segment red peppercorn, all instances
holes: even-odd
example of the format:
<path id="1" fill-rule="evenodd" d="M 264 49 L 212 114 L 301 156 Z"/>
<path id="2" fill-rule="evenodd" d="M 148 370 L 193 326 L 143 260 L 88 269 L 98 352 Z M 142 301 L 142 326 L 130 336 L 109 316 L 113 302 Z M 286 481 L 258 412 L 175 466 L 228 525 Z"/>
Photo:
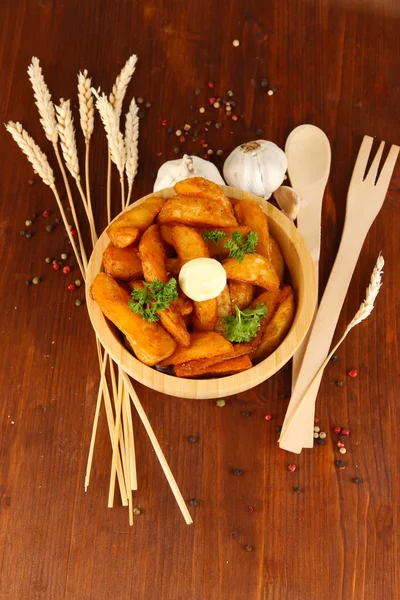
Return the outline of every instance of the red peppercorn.
<path id="1" fill-rule="evenodd" d="M 350 377 L 355 378 L 358 376 L 358 371 L 355 369 L 351 369 L 348 374 L 349 374 Z"/>
<path id="2" fill-rule="evenodd" d="M 266 419 L 264 420 L 270 421 L 272 419 L 272 415 L 270 414 L 266 414 L 264 418 Z"/>
<path id="3" fill-rule="evenodd" d="M 341 427 L 337 427 L 339 426 L 335 427 L 333 430 L 333 433 L 336 434 L 336 435 L 341 433 Z"/>
<path id="4" fill-rule="evenodd" d="M 214 83 L 212 82 L 208 82 L 208 84 L 207 84 L 210 89 L 214 88 Z"/>
<path id="5" fill-rule="evenodd" d="M 73 237 L 77 236 L 77 230 L 75 229 L 71 229 L 70 232 Z"/>
<path id="6" fill-rule="evenodd" d="M 161 157 L 162 156 L 162 152 L 158 152 L 157 155 L 157 157 Z"/>
<path id="7" fill-rule="evenodd" d="M 347 436 L 351 435 L 350 434 L 350 429 L 344 428 L 341 430 L 341 434 Z"/>
<path id="8" fill-rule="evenodd" d="M 314 423 L 316 424 L 320 422 L 320 418 L 316 417 L 314 419 Z"/>
<path id="9" fill-rule="evenodd" d="M 215 97 L 210 97 L 209 99 L 209 103 L 212 105 L 215 103 L 216 99 Z"/>
<path id="10" fill-rule="evenodd" d="M 76 287 L 75 284 L 72 283 L 67 286 L 68 291 L 72 292 L 75 291 Z"/>
<path id="11" fill-rule="evenodd" d="M 165 119 L 161 121 L 162 126 L 166 126 L 167 122 Z"/>
<path id="12" fill-rule="evenodd" d="M 288 467 L 287 466 L 289 472 L 293 472 L 296 471 L 296 467 L 297 468 L 295 464 L 289 464 Z"/>
<path id="13" fill-rule="evenodd" d="M 254 508 L 251 506 L 248 507 L 248 512 L 251 513 L 253 513 L 254 512 Z"/>
<path id="14" fill-rule="evenodd" d="M 59 270 L 60 266 L 58 263 L 53 263 L 52 268 L 55 270 Z"/>
<path id="15" fill-rule="evenodd" d="M 64 274 L 69 274 L 71 272 L 71 268 L 68 266 L 64 266 L 62 270 Z"/>
<path id="16" fill-rule="evenodd" d="M 205 160 L 209 160 L 209 156 L 208 154 L 204 154 L 203 156 L 202 154 L 202 158 Z"/>
<path id="17" fill-rule="evenodd" d="M 340 448 L 345 447 L 345 443 L 343 441 L 339 440 L 337 443 L 337 447 Z"/>
<path id="18" fill-rule="evenodd" d="M 46 209 L 42 214 L 42 216 L 46 218 L 50 217 L 51 213 L 51 210 L 50 209 Z"/>
<path id="19" fill-rule="evenodd" d="M 232 119 L 233 121 L 237 121 L 238 119 L 237 115 L 232 115 Z"/>

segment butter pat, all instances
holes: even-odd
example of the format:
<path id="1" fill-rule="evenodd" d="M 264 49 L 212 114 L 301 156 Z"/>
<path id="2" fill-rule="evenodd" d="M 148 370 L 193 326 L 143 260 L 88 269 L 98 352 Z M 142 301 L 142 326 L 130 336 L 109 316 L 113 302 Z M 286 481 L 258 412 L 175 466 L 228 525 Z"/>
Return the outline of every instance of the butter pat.
<path id="1" fill-rule="evenodd" d="M 184 264 L 181 269 L 179 275 L 179 284 L 183 292 L 191 299 L 198 302 L 212 299 L 217 297 L 222 291 L 226 284 L 226 273 L 224 268 L 217 260 L 210 258 L 196 258 Z"/>

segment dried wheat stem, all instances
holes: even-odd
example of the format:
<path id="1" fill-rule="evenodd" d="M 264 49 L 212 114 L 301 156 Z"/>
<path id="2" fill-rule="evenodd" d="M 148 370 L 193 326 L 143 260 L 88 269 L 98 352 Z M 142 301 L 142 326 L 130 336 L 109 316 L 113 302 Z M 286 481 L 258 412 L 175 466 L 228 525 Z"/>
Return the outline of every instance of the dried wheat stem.
<path id="1" fill-rule="evenodd" d="M 92 90 L 97 99 L 96 106 L 98 108 L 106 133 L 111 159 L 116 165 L 121 177 L 123 177 L 126 159 L 126 152 L 124 139 L 122 134 L 119 130 L 118 120 L 115 112 L 111 104 L 107 99 L 104 93 L 100 97 L 97 92 L 98 91 Z"/>
<path id="2" fill-rule="evenodd" d="M 92 223 L 92 227 L 96 240 L 98 238 L 96 230 L 94 217 L 92 207 L 90 187 L 89 163 L 90 161 L 90 140 L 85 145 L 85 178 L 86 192 L 86 196 L 90 217 Z"/>
<path id="3" fill-rule="evenodd" d="M 53 171 L 50 166 L 46 155 L 41 150 L 31 137 L 18 121 L 14 123 L 11 121 L 7 123 L 6 128 L 22 151 L 26 155 L 34 170 L 42 179 L 45 184 L 51 187 L 55 182 Z"/>
<path id="4" fill-rule="evenodd" d="M 139 127 L 138 108 L 135 99 L 133 98 L 130 104 L 128 113 L 126 115 L 125 135 L 126 157 L 126 165 L 125 169 L 128 182 L 128 192 L 126 206 L 130 204 L 131 195 L 133 186 L 134 179 L 137 173 L 138 167 L 138 147 Z"/>
<path id="5" fill-rule="evenodd" d="M 107 222 L 110 223 L 111 221 L 111 176 L 112 178 L 111 157 L 110 152 L 108 149 L 107 170 L 107 196 L 106 200 L 107 214 Z"/>
<path id="6" fill-rule="evenodd" d="M 31 63 L 28 68 L 28 74 L 34 91 L 35 101 L 39 111 L 40 117 L 40 121 L 44 129 L 47 138 L 53 143 L 57 143 L 58 133 L 57 124 L 55 114 L 54 106 L 51 99 L 51 95 L 45 82 L 39 60 L 37 57 L 33 57 Z"/>
<path id="7" fill-rule="evenodd" d="M 82 254 L 82 261 L 79 252 L 79 248 L 78 248 L 74 238 L 71 233 L 66 215 L 65 214 L 63 206 L 55 185 L 54 184 L 51 188 L 55 196 L 60 212 L 63 222 L 65 228 L 72 247 L 74 251 L 76 260 L 81 271 L 82 276 L 85 282 L 86 278 L 86 271 L 87 265 L 84 264 Z"/>
<path id="8" fill-rule="evenodd" d="M 366 290 L 366 296 L 354 317 L 347 327 L 344 333 L 340 339 L 330 352 L 318 370 L 308 387 L 300 401 L 290 420 L 281 433 L 281 439 L 288 430 L 302 406 L 306 401 L 312 387 L 322 374 L 326 366 L 335 352 L 344 340 L 352 328 L 368 317 L 374 308 L 374 304 L 382 283 L 382 271 L 384 264 L 384 260 L 383 256 L 379 255 L 371 276 L 370 282 Z"/>
<path id="9" fill-rule="evenodd" d="M 133 54 L 128 60 L 122 69 L 116 80 L 109 98 L 109 100 L 115 112 L 117 120 L 118 126 L 122 110 L 122 106 L 126 91 L 128 85 L 136 68 L 137 56 Z"/>

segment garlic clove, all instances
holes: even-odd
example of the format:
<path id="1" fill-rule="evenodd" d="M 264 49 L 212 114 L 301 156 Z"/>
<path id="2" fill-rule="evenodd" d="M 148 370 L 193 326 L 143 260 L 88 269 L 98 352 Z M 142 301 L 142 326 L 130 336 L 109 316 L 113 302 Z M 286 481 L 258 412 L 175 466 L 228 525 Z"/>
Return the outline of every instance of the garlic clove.
<path id="1" fill-rule="evenodd" d="M 300 207 L 302 205 L 302 201 L 300 197 L 294 189 L 290 187 L 286 186 L 281 186 L 276 190 L 274 191 L 273 195 L 279 206 L 284 213 L 290 218 L 294 221 L 297 218 Z"/>
<path id="2" fill-rule="evenodd" d="M 219 185 L 226 185 L 220 174 L 216 166 L 208 161 L 195 156 L 190 156 L 185 154 L 182 159 L 168 161 L 161 166 L 158 172 L 153 191 L 155 192 L 165 188 L 172 187 L 179 181 L 192 177 L 200 176 L 210 180 Z"/>

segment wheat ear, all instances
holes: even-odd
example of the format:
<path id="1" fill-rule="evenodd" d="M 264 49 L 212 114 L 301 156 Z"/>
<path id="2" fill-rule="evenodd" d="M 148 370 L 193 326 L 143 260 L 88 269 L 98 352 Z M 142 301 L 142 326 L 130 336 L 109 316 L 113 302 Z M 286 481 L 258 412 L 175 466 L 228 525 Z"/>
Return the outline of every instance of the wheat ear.
<path id="1" fill-rule="evenodd" d="M 119 124 L 119 122 L 122 110 L 122 106 L 127 87 L 132 77 L 136 67 L 137 57 L 134 53 L 127 61 L 117 77 L 112 89 L 109 100 L 114 110 Z"/>
<path id="2" fill-rule="evenodd" d="M 91 78 L 88 77 L 88 72 L 85 68 L 83 72 L 79 72 L 78 77 L 78 94 L 80 117 L 80 125 L 85 138 L 85 143 L 89 142 L 94 129 L 94 103 L 91 88 Z"/>
<path id="3" fill-rule="evenodd" d="M 365 300 L 361 304 L 357 312 L 347 327 L 344 333 L 338 342 L 330 352 L 315 375 L 300 401 L 290 420 L 287 425 L 281 433 L 281 438 L 287 432 L 299 411 L 308 398 L 308 394 L 315 382 L 321 375 L 333 355 L 344 340 L 352 328 L 367 318 L 371 313 L 374 307 L 374 304 L 382 284 L 382 272 L 384 264 L 384 258 L 380 253 L 372 273 L 369 284 L 366 290 Z"/>
<path id="4" fill-rule="evenodd" d="M 126 155 L 126 174 L 128 182 L 128 191 L 126 205 L 129 206 L 133 185 L 134 179 L 137 173 L 138 167 L 138 146 L 139 128 L 138 107 L 134 97 L 130 104 L 128 113 L 126 115 L 125 135 Z"/>
<path id="5" fill-rule="evenodd" d="M 28 74 L 34 91 L 35 101 L 39 111 L 40 117 L 40 121 L 44 129 L 47 138 L 53 143 L 57 143 L 58 132 L 54 106 L 51 99 L 51 95 L 45 82 L 39 60 L 37 57 L 33 57 L 31 63 L 28 68 Z"/>
<path id="6" fill-rule="evenodd" d="M 70 100 L 60 99 L 60 104 L 56 108 L 59 136 L 64 159 L 66 166 L 74 179 L 80 179 L 79 164 L 76 144 L 74 124 L 70 106 Z"/>
<path id="7" fill-rule="evenodd" d="M 100 97 L 97 91 L 92 89 L 93 92 L 97 99 L 96 102 L 96 106 L 98 109 L 105 129 L 111 157 L 112 160 L 116 165 L 121 177 L 123 176 L 126 159 L 126 152 L 124 138 L 118 127 L 118 121 L 117 116 L 111 104 L 104 93 Z"/>
<path id="8" fill-rule="evenodd" d="M 55 182 L 54 173 L 50 166 L 46 155 L 41 150 L 30 135 L 25 131 L 19 122 L 10 122 L 6 126 L 6 128 L 22 151 L 25 154 L 32 165 L 34 170 L 42 179 L 45 184 L 51 187 Z"/>

